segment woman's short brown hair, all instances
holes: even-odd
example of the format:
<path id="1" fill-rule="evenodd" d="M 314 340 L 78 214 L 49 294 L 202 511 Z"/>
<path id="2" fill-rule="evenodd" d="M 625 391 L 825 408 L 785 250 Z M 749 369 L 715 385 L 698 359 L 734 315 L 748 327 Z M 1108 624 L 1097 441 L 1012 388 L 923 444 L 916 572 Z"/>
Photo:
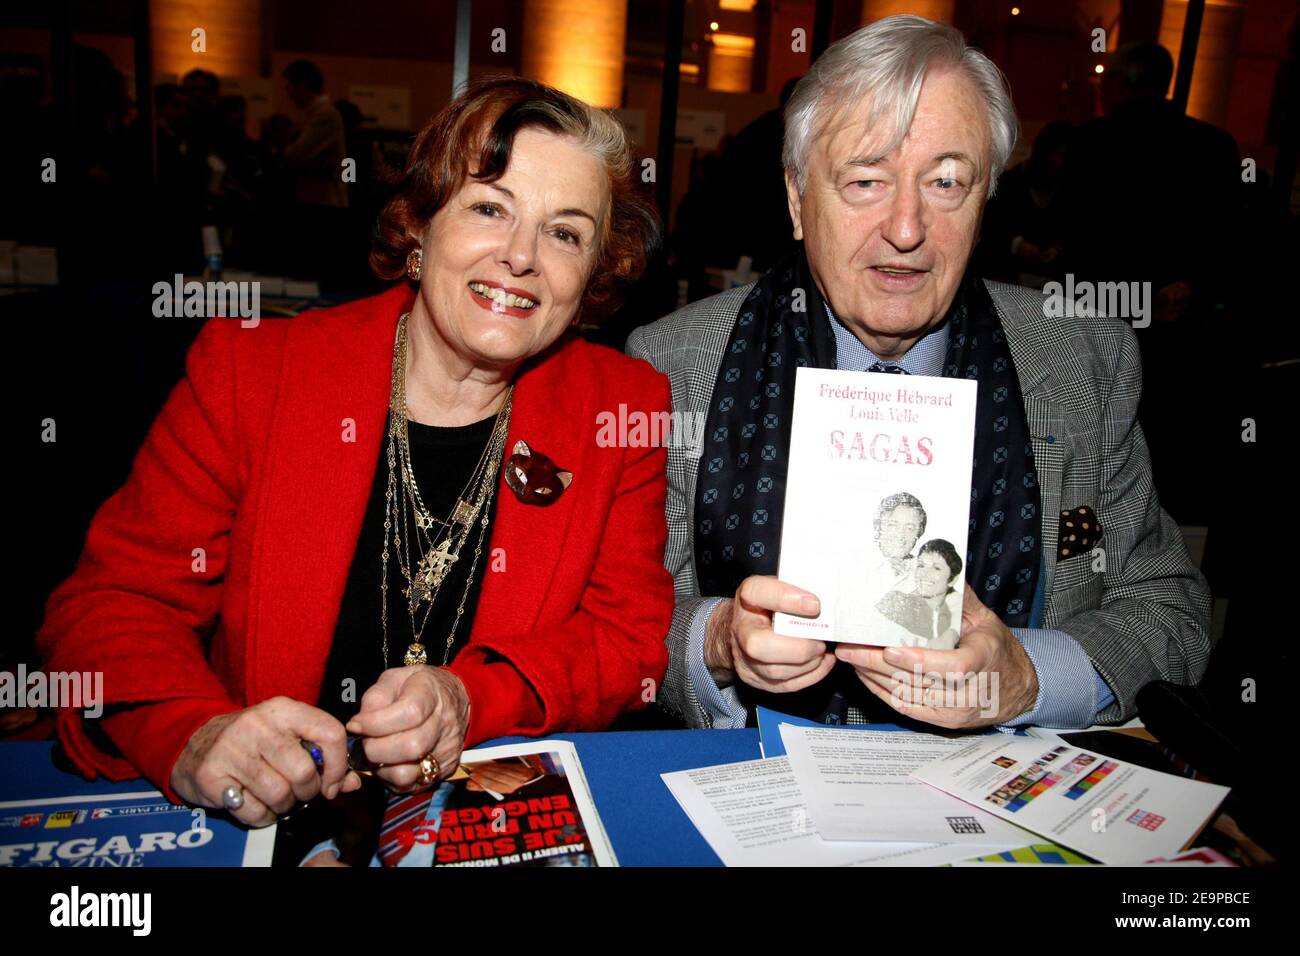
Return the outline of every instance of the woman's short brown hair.
<path id="1" fill-rule="evenodd" d="M 598 237 L 596 260 L 581 305 L 581 313 L 588 322 L 614 310 L 619 287 L 639 277 L 660 241 L 660 222 L 654 209 L 642 196 L 635 176 L 634 161 L 622 126 L 611 116 L 557 90 L 530 80 L 514 77 L 488 77 L 477 80 L 436 114 L 417 136 L 397 185 L 397 192 L 379 216 L 370 261 L 373 272 L 389 281 L 404 276 L 408 254 L 419 245 L 410 233 L 419 232 L 470 177 L 482 182 L 496 182 L 507 170 L 515 135 L 523 128 L 538 128 L 578 140 L 579 145 L 600 159 L 606 171 L 611 195 L 611 213 L 603 234 Z"/>

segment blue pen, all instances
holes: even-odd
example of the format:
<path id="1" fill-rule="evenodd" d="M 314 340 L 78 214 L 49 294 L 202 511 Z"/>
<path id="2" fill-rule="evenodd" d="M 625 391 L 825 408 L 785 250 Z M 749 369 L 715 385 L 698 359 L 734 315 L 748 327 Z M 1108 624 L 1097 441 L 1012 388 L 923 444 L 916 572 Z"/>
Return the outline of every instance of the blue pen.
<path id="1" fill-rule="evenodd" d="M 373 775 L 379 769 L 384 765 L 375 763 L 365 755 L 363 744 L 365 738 L 358 736 L 348 736 L 346 745 L 347 761 L 349 769 L 361 776 Z M 309 754 L 317 768 L 318 772 L 323 772 L 324 766 L 323 749 L 312 741 L 300 738 L 300 744 Z"/>
<path id="2" fill-rule="evenodd" d="M 306 750 L 316 766 L 318 773 L 323 772 L 324 766 L 323 750 L 320 746 L 306 739 L 300 738 L 300 745 Z M 309 807 L 309 803 L 303 802 L 281 816 L 280 821 L 285 822 L 296 817 L 303 810 Z"/>
<path id="3" fill-rule="evenodd" d="M 303 748 L 307 750 L 309 755 L 315 764 L 318 772 L 323 772 L 324 766 L 324 761 L 323 750 L 319 745 L 305 739 L 300 738 L 300 743 Z"/>

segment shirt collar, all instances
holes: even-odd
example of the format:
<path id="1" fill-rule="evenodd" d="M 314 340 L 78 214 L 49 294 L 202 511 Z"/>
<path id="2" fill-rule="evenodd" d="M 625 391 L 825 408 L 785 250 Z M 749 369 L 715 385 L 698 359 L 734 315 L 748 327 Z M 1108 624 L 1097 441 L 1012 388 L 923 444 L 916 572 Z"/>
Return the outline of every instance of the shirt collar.
<path id="1" fill-rule="evenodd" d="M 899 366 L 909 374 L 939 377 L 942 373 L 947 351 L 948 337 L 948 323 L 946 319 L 940 326 L 915 343 L 900 359 L 886 363 Z M 824 303 L 836 340 L 837 368 L 841 370 L 866 371 L 874 364 L 882 360 L 863 344 L 833 312 L 828 303 Z"/>

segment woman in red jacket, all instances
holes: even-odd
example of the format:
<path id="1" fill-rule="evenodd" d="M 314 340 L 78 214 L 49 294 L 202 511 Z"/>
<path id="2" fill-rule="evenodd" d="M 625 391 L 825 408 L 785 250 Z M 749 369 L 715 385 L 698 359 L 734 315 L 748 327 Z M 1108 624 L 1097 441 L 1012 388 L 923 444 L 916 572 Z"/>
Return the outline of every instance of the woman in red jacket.
<path id="1" fill-rule="evenodd" d="M 668 412 L 668 382 L 648 365 L 584 342 L 569 331 L 579 319 L 609 308 L 616 285 L 639 274 L 658 232 L 654 213 L 635 195 L 632 159 L 616 121 L 553 89 L 509 77 L 478 83 L 446 107 L 417 138 L 396 197 L 381 218 L 372 264 L 382 277 L 409 279 L 382 295 L 286 321 L 210 320 L 191 349 L 185 374 L 150 431 L 127 483 L 96 514 L 77 570 L 50 598 L 39 642 L 51 670 L 103 671 L 105 716 L 94 722 L 69 709 L 59 714 L 60 739 L 81 770 L 120 779 L 142 772 L 173 800 L 226 809 L 249 825 L 263 825 L 320 794 L 329 801 L 362 785 L 348 766 L 347 737 L 355 735 L 389 788 L 403 793 L 427 787 L 454 771 L 462 748 L 496 736 L 601 728 L 648 699 L 667 667 L 664 643 L 674 599 L 664 568 L 665 451 L 655 447 L 602 447 L 596 417 L 604 411 Z"/>

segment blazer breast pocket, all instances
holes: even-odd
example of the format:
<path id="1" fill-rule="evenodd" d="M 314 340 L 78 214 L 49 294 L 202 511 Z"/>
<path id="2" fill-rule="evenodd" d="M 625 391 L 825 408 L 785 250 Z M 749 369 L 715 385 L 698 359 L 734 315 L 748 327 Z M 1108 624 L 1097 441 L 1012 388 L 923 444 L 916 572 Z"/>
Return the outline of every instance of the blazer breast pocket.
<path id="1" fill-rule="evenodd" d="M 1054 592 L 1095 582 L 1099 589 L 1105 566 L 1098 564 L 1098 556 L 1094 553 L 1102 539 L 1102 528 L 1092 508 L 1087 505 L 1060 511 L 1059 531 L 1053 587 Z"/>

